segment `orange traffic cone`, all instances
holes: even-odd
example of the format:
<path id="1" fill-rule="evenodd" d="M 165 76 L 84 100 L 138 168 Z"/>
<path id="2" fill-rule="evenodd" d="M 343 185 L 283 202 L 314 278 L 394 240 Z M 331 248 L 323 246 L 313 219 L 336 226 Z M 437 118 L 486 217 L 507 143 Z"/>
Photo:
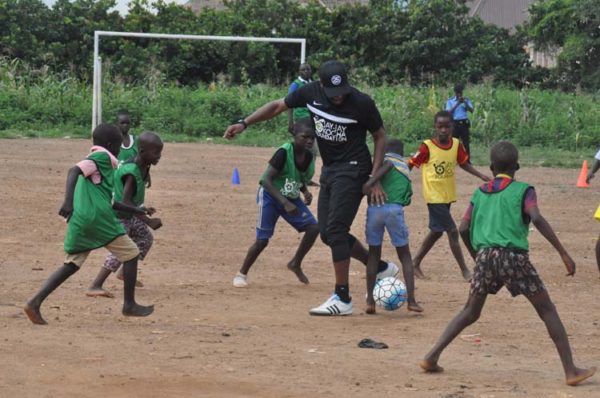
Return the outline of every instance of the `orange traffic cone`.
<path id="1" fill-rule="evenodd" d="M 576 186 L 579 188 L 587 188 L 590 186 L 589 185 L 586 181 L 587 176 L 588 172 L 588 164 L 587 160 L 584 160 L 582 166 L 577 182 Z"/>

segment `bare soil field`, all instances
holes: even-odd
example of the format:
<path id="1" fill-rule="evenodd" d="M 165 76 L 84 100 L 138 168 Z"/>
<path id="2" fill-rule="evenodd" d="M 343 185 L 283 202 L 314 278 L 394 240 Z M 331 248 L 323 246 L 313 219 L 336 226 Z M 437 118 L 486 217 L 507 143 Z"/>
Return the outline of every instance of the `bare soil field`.
<path id="1" fill-rule="evenodd" d="M 318 241 L 303 265 L 311 284 L 305 287 L 285 268 L 299 241 L 299 236 L 281 220 L 272 241 L 249 274 L 249 288 L 235 289 L 231 281 L 255 235 L 257 181 L 274 149 L 198 144 L 166 144 L 161 162 L 152 170 L 152 188 L 147 191 L 147 205 L 156 207 L 165 226 L 154 233 L 156 243 L 140 268 L 140 278 L 146 286 L 136 292 L 140 304 L 156 304 L 155 314 L 145 319 L 126 318 L 120 315 L 122 283 L 111 275 L 105 286 L 118 296 L 114 299 L 85 297 L 84 292 L 94 278 L 106 253 L 103 248 L 93 253 L 81 270 L 50 296 L 41 308 L 49 326 L 31 325 L 21 308 L 61 262 L 65 223 L 57 213 L 63 197 L 67 169 L 86 155 L 90 145 L 86 140 L 0 140 L 0 397 L 453 397 L 600 397 L 600 374 L 576 389 L 565 385 L 560 361 L 542 322 L 523 296 L 513 300 L 505 289 L 488 299 L 481 318 L 447 349 L 439 362 L 447 371 L 438 375 L 423 374 L 417 364 L 467 298 L 469 285 L 464 282 L 444 237 L 421 264 L 430 280 L 417 280 L 416 296 L 426 311 L 420 316 L 402 309 L 366 316 L 364 266 L 354 261 L 351 267 L 351 292 L 354 297 L 354 316 L 336 318 L 310 317 L 307 311 L 327 298 L 333 290 L 333 272 L 328 248 Z M 530 233 L 531 258 L 545 282 L 569 334 L 577 363 L 581 366 L 600 365 L 600 279 L 593 252 L 600 226 L 593 218 L 600 182 L 595 180 L 591 189 L 576 189 L 577 169 L 524 168 L 516 176 L 536 186 L 540 208 L 579 266 L 575 278 L 565 277 L 566 271 L 556 251 L 534 230 Z M 413 204 L 406 209 L 413 254 L 427 232 L 427 210 L 421 196 L 420 171 L 415 171 Z M 459 201 L 451 208 L 454 218 L 459 221 L 479 180 L 458 170 Z M 389 344 L 388 350 L 359 349 L 356 344 L 366 336 Z M 364 241 L 365 200 L 353 225 L 353 233 Z M 231 186 L 233 167 L 239 167 L 242 185 Z M 383 245 L 385 258 L 396 259 L 388 238 Z M 316 196 L 311 208 L 316 212 Z"/>

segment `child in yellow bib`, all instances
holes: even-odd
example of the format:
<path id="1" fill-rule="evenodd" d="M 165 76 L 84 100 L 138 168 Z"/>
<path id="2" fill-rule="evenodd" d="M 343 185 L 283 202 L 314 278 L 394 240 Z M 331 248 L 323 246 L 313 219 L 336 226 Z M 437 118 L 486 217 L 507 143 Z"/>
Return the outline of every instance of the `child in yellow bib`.
<path id="1" fill-rule="evenodd" d="M 600 149 L 596 154 L 594 163 L 587 176 L 586 181 L 588 184 L 590 181 L 594 176 L 594 175 L 600 168 Z M 598 269 L 600 273 L 600 235 L 596 242 L 595 251 Z M 594 217 L 596 220 L 600 221 L 600 204 L 595 212 Z"/>
<path id="2" fill-rule="evenodd" d="M 447 232 L 451 250 L 461 270 L 463 277 L 468 281 L 472 275 L 466 265 L 458 239 L 458 233 L 456 225 L 450 213 L 450 206 L 456 199 L 455 169 L 457 165 L 469 173 L 485 181 L 490 179 L 474 168 L 469 162 L 469 157 L 463 145 L 456 138 L 452 138 L 453 123 L 451 115 L 446 111 L 441 111 L 434 116 L 434 124 L 436 136 L 423 142 L 418 151 L 409 161 L 410 167 L 421 167 L 422 174 L 423 195 L 428 207 L 429 215 L 429 232 L 413 260 L 415 277 L 426 278 L 420 267 L 421 261 L 441 236 Z"/>

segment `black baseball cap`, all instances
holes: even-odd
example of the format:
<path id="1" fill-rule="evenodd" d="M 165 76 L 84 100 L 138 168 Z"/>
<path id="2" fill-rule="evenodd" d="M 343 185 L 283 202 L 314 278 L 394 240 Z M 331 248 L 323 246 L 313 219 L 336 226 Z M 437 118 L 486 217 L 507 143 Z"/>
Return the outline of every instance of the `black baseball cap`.
<path id="1" fill-rule="evenodd" d="M 351 93 L 351 87 L 349 84 L 346 69 L 343 63 L 335 60 L 331 60 L 322 63 L 319 69 L 319 77 L 324 89 L 325 93 L 328 98 L 345 95 Z"/>

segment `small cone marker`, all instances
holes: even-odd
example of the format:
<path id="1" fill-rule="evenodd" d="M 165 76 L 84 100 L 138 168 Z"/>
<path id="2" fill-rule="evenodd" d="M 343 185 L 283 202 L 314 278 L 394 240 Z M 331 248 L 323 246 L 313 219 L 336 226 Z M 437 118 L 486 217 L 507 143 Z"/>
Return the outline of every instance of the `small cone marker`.
<path id="1" fill-rule="evenodd" d="M 232 185 L 239 185 L 241 184 L 240 180 L 240 176 L 238 168 L 236 168 L 238 167 L 234 168 L 231 181 Z"/>
<path id="2" fill-rule="evenodd" d="M 587 160 L 584 160 L 582 166 L 577 182 L 576 186 L 579 188 L 587 188 L 590 186 L 589 185 L 586 181 L 587 176 L 588 172 L 588 164 Z"/>

